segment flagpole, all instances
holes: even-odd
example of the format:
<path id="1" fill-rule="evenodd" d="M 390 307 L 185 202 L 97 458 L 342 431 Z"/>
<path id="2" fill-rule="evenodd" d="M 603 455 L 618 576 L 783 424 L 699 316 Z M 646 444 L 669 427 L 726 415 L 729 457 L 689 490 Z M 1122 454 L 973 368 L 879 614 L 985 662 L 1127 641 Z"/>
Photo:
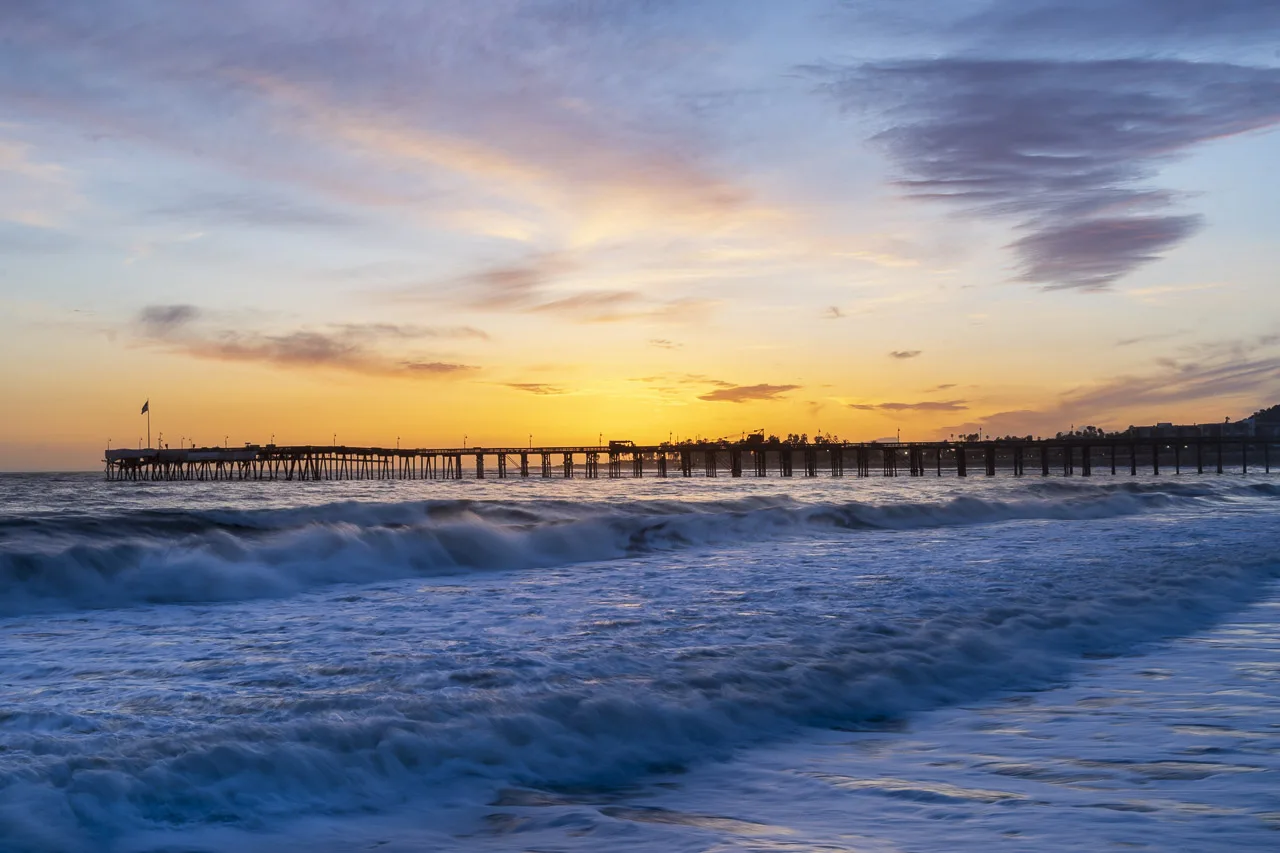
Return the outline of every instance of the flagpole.
<path id="1" fill-rule="evenodd" d="M 149 450 L 151 447 L 151 438 L 150 419 L 150 415 L 149 402 L 148 400 L 147 415 L 147 419 L 148 439 L 147 444 Z"/>

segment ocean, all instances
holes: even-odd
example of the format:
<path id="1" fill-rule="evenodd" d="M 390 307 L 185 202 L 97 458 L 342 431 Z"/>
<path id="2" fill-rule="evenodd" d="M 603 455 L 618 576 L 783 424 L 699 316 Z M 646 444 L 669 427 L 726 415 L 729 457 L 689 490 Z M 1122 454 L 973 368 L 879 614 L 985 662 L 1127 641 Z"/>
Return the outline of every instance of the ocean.
<path id="1" fill-rule="evenodd" d="M 1280 480 L 1238 474 L 1223 476 L 711 479 L 162 483 L 109 483 L 95 475 L 0 475 L 0 852 L 13 853 L 260 851 L 858 851 L 1277 850 L 1280 839 Z"/>

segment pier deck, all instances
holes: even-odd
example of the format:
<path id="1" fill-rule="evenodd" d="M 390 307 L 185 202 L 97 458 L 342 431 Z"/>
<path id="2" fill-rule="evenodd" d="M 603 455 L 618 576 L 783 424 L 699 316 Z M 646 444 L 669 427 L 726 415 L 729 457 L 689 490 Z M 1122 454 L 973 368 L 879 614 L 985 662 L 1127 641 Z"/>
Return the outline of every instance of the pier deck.
<path id="1" fill-rule="evenodd" d="M 1020 440 L 782 444 L 754 441 L 644 445 L 616 442 L 601 446 L 576 446 L 406 449 L 372 447 L 247 445 L 241 448 L 121 449 L 104 451 L 105 474 L 108 480 L 189 480 L 196 481 L 249 480 L 321 481 L 385 479 L 417 480 L 541 478 L 776 476 L 823 476 L 943 476 L 996 475 L 998 471 L 1020 476 L 1028 473 L 1092 476 L 1096 471 L 1133 475 L 1149 469 L 1153 474 L 1178 473 L 1271 472 L 1271 452 L 1278 439 L 1228 438 L 1136 439 L 1123 437 Z"/>

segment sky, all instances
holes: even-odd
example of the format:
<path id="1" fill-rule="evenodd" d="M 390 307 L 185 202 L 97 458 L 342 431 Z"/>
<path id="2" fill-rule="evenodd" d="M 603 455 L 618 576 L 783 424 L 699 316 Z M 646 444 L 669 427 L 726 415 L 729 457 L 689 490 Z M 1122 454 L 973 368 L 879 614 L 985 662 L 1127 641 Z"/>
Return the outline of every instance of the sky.
<path id="1" fill-rule="evenodd" d="M 1280 2 L 1258 0 L 438 0 L 434 2 L 3 0 L 0 24 L 0 470 L 75 470 L 100 468 L 103 448 L 145 444 L 148 399 L 153 444 L 535 445 L 819 432 L 849 440 L 945 438 L 958 433 L 1045 435 L 1073 427 L 1233 420 L 1280 401 L 1280 231 Z"/>

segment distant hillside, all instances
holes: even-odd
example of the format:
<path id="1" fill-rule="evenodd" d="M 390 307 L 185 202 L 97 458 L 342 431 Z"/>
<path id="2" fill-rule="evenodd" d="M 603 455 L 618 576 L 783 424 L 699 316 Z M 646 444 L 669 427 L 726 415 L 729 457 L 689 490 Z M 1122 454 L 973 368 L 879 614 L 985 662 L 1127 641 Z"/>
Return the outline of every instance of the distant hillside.
<path id="1" fill-rule="evenodd" d="M 1280 404 L 1278 404 L 1254 413 L 1253 417 L 1256 423 L 1280 424 Z"/>

